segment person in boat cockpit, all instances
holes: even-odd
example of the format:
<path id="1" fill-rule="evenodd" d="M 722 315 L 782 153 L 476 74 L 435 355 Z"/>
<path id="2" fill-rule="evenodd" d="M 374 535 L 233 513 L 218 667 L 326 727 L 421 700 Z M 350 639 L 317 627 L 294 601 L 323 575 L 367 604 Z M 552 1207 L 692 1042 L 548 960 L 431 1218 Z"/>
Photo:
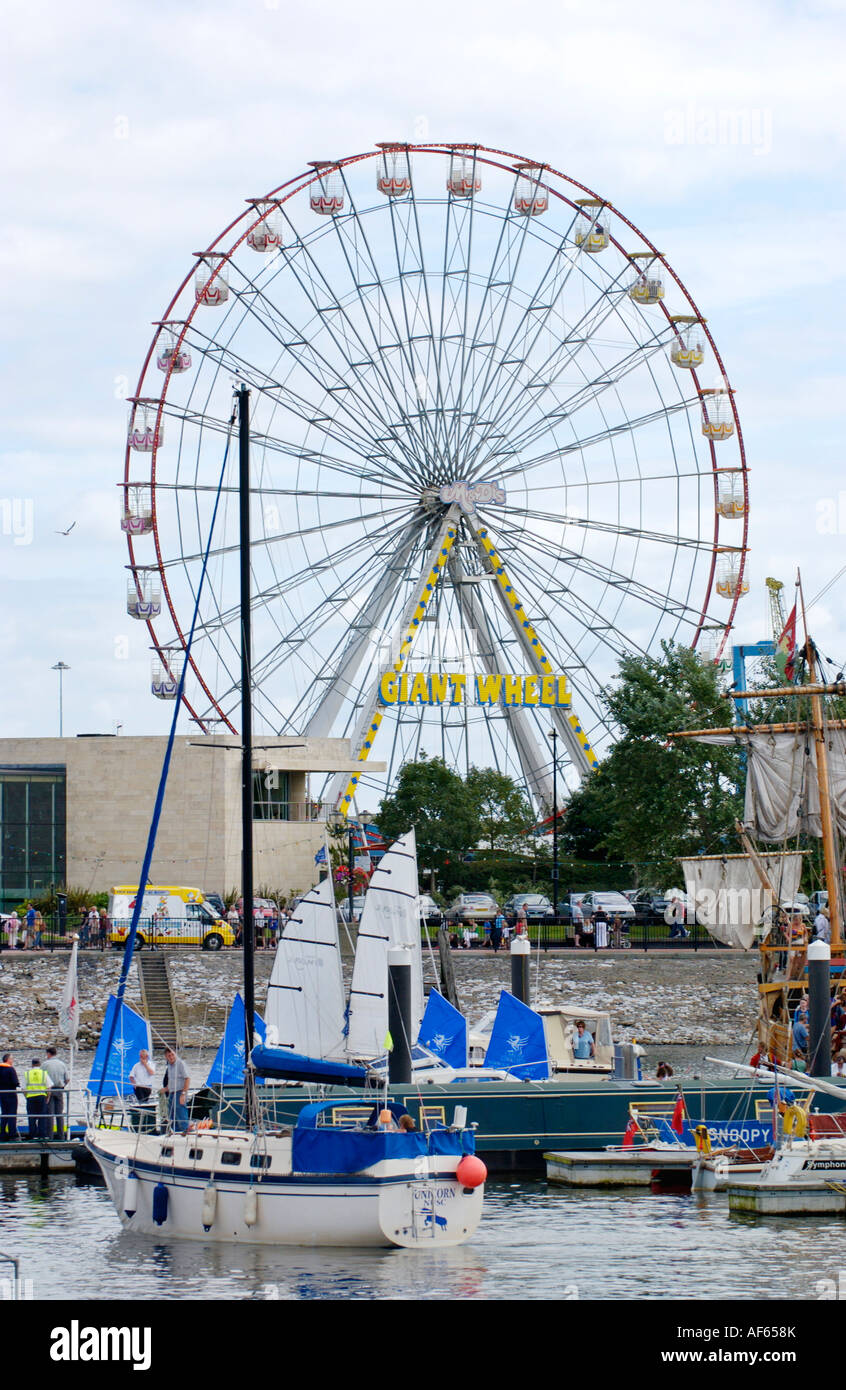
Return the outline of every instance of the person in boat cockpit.
<path id="1" fill-rule="evenodd" d="M 577 1020 L 576 1027 L 576 1033 L 573 1038 L 573 1051 L 575 1059 L 586 1060 L 595 1057 L 595 1047 L 592 1035 L 587 1031 L 584 1020 Z"/>

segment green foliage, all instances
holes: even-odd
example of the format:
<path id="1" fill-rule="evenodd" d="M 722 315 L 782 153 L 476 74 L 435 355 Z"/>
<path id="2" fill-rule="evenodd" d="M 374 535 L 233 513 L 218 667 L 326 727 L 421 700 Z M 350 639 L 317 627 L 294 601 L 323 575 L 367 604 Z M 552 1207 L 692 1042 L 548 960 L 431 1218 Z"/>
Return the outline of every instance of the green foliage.
<path id="1" fill-rule="evenodd" d="M 716 667 L 702 663 L 689 648 L 663 642 L 661 658 L 624 657 L 620 664 L 620 683 L 605 696 L 607 710 L 622 734 L 599 770 L 575 793 L 567 809 L 562 840 L 566 852 L 579 857 L 605 856 L 631 864 L 633 875 L 639 863 L 649 863 L 650 876 L 662 881 L 677 875 L 677 857 L 702 852 L 715 852 L 734 843 L 733 821 L 740 813 L 741 762 L 736 748 L 697 744 L 689 740 L 670 741 L 669 734 L 686 729 L 724 726 L 732 721 L 730 707 L 722 691 Z"/>
<path id="2" fill-rule="evenodd" d="M 534 815 L 526 796 L 510 777 L 494 769 L 479 769 L 472 767 L 466 777 L 465 786 L 476 811 L 481 829 L 480 839 L 491 849 L 516 849 L 524 844 L 526 828 L 532 824 Z"/>
<path id="3" fill-rule="evenodd" d="M 420 870 L 433 868 L 441 878 L 447 866 L 458 862 L 477 845 L 481 834 L 481 825 L 478 810 L 463 779 L 439 758 L 429 759 L 422 755 L 420 761 L 404 765 L 393 793 L 382 801 L 378 815 L 378 825 L 389 842 L 415 828 Z"/>

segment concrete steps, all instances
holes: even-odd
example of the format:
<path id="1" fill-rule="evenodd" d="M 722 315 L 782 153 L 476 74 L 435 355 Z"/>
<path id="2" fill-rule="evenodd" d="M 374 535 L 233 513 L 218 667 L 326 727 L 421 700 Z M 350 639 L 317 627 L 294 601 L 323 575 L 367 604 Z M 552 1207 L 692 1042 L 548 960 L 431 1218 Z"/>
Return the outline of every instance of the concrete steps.
<path id="1" fill-rule="evenodd" d="M 136 953 L 142 999 L 143 1012 L 149 1023 L 154 1051 L 161 1052 L 166 1045 L 179 1051 L 181 1044 L 179 1022 L 171 988 L 166 958 L 163 951 L 149 951 L 145 949 Z"/>

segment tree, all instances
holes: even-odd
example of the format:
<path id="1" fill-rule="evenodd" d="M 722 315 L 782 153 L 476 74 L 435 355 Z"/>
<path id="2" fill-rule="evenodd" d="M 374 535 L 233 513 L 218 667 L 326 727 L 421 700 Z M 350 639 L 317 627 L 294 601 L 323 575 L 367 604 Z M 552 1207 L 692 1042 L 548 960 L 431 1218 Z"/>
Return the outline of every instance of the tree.
<path id="1" fill-rule="evenodd" d="M 465 783 L 459 774 L 448 768 L 442 759 L 421 756 L 420 760 L 403 766 L 393 793 L 382 801 L 378 814 L 378 826 L 388 840 L 393 840 L 415 828 L 420 866 L 433 869 L 440 875 L 446 865 L 458 863 L 478 842 L 480 835 L 479 818 Z"/>
<path id="2" fill-rule="evenodd" d="M 671 733 L 692 728 L 722 727 L 731 722 L 731 708 L 721 688 L 716 667 L 702 662 L 690 648 L 663 642 L 661 657 L 623 657 L 619 669 L 620 683 L 605 695 L 605 705 L 622 734 L 601 767 L 573 797 L 568 808 L 564 833 L 573 834 L 571 826 L 592 829 L 595 847 L 634 865 L 649 861 L 656 877 L 678 877 L 677 858 L 703 852 L 719 852 L 734 841 L 733 822 L 741 811 L 741 762 L 737 749 L 669 739 Z"/>
<path id="3" fill-rule="evenodd" d="M 473 766 L 468 773 L 465 784 L 480 823 L 482 840 L 491 849 L 526 849 L 525 835 L 535 818 L 526 796 L 510 777 L 492 768 L 478 769 Z"/>

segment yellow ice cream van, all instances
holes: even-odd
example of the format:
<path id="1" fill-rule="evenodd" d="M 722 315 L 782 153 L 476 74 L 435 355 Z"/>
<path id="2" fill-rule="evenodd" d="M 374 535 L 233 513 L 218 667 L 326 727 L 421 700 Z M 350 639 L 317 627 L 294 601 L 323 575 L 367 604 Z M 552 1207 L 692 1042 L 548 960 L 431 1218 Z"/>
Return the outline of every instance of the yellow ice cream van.
<path id="1" fill-rule="evenodd" d="M 201 890 L 186 887 L 148 885 L 144 891 L 136 938 L 137 949 L 149 945 L 201 945 L 204 950 L 218 950 L 222 947 L 234 945 L 235 937 L 231 928 L 204 899 Z M 137 886 L 114 887 L 110 893 L 108 911 L 111 924 L 110 940 L 115 946 L 124 944 L 129 932 L 139 890 Z"/>

